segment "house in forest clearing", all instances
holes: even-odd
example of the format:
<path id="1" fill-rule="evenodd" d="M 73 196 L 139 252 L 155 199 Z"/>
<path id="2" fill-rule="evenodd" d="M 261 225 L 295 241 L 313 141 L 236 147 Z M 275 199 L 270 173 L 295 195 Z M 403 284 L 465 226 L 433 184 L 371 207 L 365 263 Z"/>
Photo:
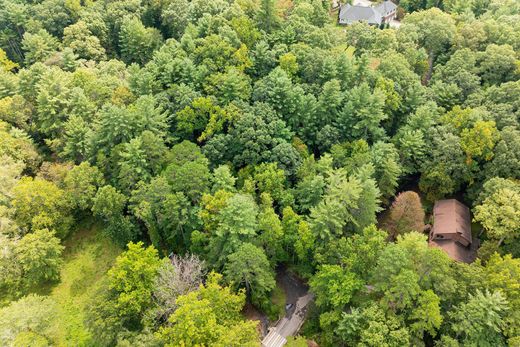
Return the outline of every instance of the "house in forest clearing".
<path id="1" fill-rule="evenodd" d="M 476 258 L 476 245 L 473 241 L 471 231 L 471 218 L 469 208 L 455 199 L 449 199 L 447 200 L 440 200 L 435 203 L 433 211 L 433 226 L 430 232 L 429 239 L 429 246 L 436 247 L 443 249 L 453 260 L 470 263 Z"/>
<path id="2" fill-rule="evenodd" d="M 339 24 L 349 25 L 358 22 L 364 21 L 371 25 L 378 25 L 389 23 L 397 17 L 397 6 L 391 1 L 386 0 L 374 6 L 353 5 L 345 4 L 340 7 L 339 16 Z"/>

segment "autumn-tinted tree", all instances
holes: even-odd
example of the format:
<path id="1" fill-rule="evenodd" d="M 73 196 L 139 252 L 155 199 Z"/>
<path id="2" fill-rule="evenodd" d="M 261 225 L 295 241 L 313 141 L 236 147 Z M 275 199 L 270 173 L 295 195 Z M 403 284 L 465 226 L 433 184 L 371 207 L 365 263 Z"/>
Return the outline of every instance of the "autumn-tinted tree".
<path id="1" fill-rule="evenodd" d="M 389 211 L 389 213 L 385 221 L 385 229 L 389 232 L 391 237 L 395 239 L 399 235 L 413 231 L 422 232 L 424 228 L 424 221 L 425 215 L 419 195 L 412 191 L 407 191 L 399 194 L 395 199 Z"/>

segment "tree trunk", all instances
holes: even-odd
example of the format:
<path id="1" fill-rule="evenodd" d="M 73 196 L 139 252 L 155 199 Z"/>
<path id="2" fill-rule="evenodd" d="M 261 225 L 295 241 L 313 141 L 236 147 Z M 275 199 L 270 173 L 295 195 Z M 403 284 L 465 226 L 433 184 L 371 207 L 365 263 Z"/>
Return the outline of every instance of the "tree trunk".
<path id="1" fill-rule="evenodd" d="M 497 246 L 500 247 L 503 242 L 505 238 L 505 236 L 502 236 L 499 241 Z"/>
<path id="2" fill-rule="evenodd" d="M 422 84 L 426 86 L 428 85 L 432 75 L 433 71 L 434 53 L 432 52 L 430 52 L 428 56 L 428 70 L 426 74 L 423 78 Z"/>

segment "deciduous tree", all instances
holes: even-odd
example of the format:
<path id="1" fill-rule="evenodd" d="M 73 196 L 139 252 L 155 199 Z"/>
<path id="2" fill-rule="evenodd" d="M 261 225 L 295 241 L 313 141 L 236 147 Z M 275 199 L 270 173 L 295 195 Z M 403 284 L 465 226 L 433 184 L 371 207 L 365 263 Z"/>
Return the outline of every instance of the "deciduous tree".
<path id="1" fill-rule="evenodd" d="M 200 289 L 177 298 L 178 309 L 169 317 L 170 326 L 160 328 L 159 335 L 167 346 L 188 346 L 203 345 L 226 346 L 253 346 L 258 343 L 255 322 L 242 320 L 240 314 L 245 302 L 245 295 L 242 291 L 237 294 L 232 293 L 229 287 L 222 287 L 219 283 L 221 276 L 213 273 L 209 277 L 205 285 L 201 285 Z"/>
<path id="2" fill-rule="evenodd" d="M 516 191 L 505 188 L 498 190 L 483 201 L 481 205 L 476 206 L 475 211 L 475 220 L 481 223 L 484 227 L 490 238 L 498 240 L 498 246 L 505 240 L 511 241 L 516 239 L 519 235 L 520 227 L 520 193 Z"/>
<path id="3" fill-rule="evenodd" d="M 42 346 L 54 343 L 56 337 L 52 332 L 53 318 L 56 316 L 58 308 L 56 302 L 50 297 L 31 294 L 17 301 L 15 301 L 0 310 L 0 342 L 4 345 L 16 345 L 16 342 L 23 338 L 23 334 L 31 334 L 33 341 L 38 341 Z"/>
<path id="4" fill-rule="evenodd" d="M 70 214 L 71 203 L 66 197 L 65 192 L 54 184 L 45 180 L 37 178 L 23 177 L 13 189 L 13 199 L 11 203 L 14 210 L 13 217 L 17 224 L 22 228 L 21 233 L 25 234 L 31 231 L 47 228 L 56 230 L 57 236 L 63 238 L 68 234 L 73 220 Z"/>
<path id="5" fill-rule="evenodd" d="M 81 210 L 90 210 L 93 204 L 93 200 L 96 194 L 98 188 L 104 185 L 104 179 L 102 174 L 96 166 L 92 166 L 87 162 L 82 162 L 82 163 L 72 168 L 67 174 L 64 180 L 65 189 L 69 195 L 75 207 Z"/>
<path id="6" fill-rule="evenodd" d="M 504 341 L 502 333 L 504 326 L 504 318 L 508 311 L 508 302 L 500 292 L 478 291 L 474 295 L 470 294 L 467 302 L 463 303 L 459 305 L 449 312 L 449 316 L 453 322 L 451 328 L 457 338 L 461 339 L 465 343 L 473 343 L 479 345 L 486 346 L 503 345 Z"/>
<path id="7" fill-rule="evenodd" d="M 130 242 L 128 245 L 128 250 L 118 256 L 114 265 L 108 272 L 108 276 L 109 288 L 116 292 L 116 306 L 118 311 L 118 315 L 122 318 L 128 317 L 132 319 L 139 318 L 152 303 L 152 296 L 153 288 L 161 262 L 159 258 L 157 250 L 152 246 L 145 248 L 142 242 L 134 243 Z"/>
<path id="8" fill-rule="evenodd" d="M 275 287 L 274 272 L 271 268 L 269 261 L 264 251 L 260 248 L 250 243 L 243 243 L 234 254 L 229 255 L 224 271 L 226 281 L 236 288 L 245 287 L 247 293 L 250 297 L 253 303 L 262 305 L 268 302 L 271 290 Z"/>
<path id="9" fill-rule="evenodd" d="M 15 250 L 16 264 L 21 268 L 21 283 L 27 288 L 41 284 L 42 282 L 59 280 L 60 276 L 60 268 L 63 261 L 61 256 L 64 248 L 61 244 L 59 239 L 56 237 L 54 232 L 46 229 L 41 229 L 26 235 L 15 244 Z"/>
<path id="10" fill-rule="evenodd" d="M 419 195 L 412 191 L 408 191 L 404 192 L 401 192 L 395 199 L 389 211 L 389 214 L 385 222 L 385 229 L 389 232 L 391 237 L 395 239 L 397 236 L 411 231 L 422 232 L 424 228 L 424 221 L 425 215 Z"/>

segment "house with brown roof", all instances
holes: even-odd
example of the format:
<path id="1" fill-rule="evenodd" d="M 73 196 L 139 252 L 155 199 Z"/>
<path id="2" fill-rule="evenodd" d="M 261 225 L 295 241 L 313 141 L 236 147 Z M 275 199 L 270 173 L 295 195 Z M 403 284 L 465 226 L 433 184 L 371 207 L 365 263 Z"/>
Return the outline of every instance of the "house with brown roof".
<path id="1" fill-rule="evenodd" d="M 471 217 L 469 208 L 460 202 L 454 199 L 440 200 L 435 203 L 433 211 L 433 226 L 430 232 L 429 239 L 429 246 L 436 247 L 443 249 L 453 260 L 470 263 L 475 259 L 477 246 L 473 241 L 471 231 Z"/>

